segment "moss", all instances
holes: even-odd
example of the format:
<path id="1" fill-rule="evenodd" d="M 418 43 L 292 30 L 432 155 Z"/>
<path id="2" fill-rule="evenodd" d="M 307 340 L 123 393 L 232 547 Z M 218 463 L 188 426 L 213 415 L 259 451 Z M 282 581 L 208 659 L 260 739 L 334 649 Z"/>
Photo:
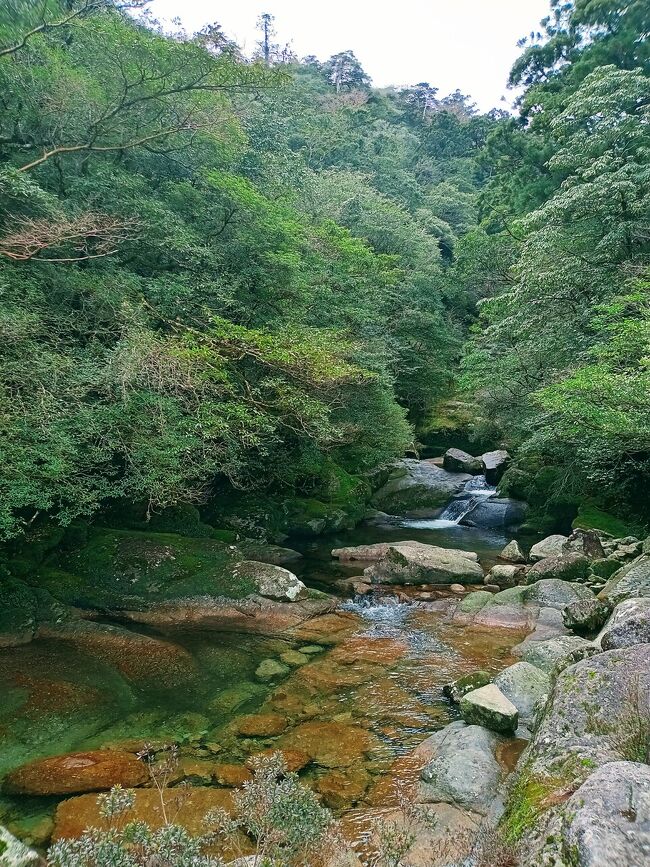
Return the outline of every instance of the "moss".
<path id="1" fill-rule="evenodd" d="M 577 516 L 572 524 L 572 528 L 591 529 L 597 529 L 608 533 L 615 538 L 621 538 L 630 535 L 635 535 L 641 532 L 640 527 L 616 517 L 602 510 L 595 505 L 587 503 L 580 506 Z"/>
<path id="2" fill-rule="evenodd" d="M 527 830 L 533 827 L 539 816 L 551 806 L 548 801 L 549 797 L 556 788 L 556 781 L 542 782 L 538 780 L 526 779 L 524 771 L 510 792 L 505 811 L 501 820 L 500 827 L 502 833 L 507 842 L 512 843 L 518 842 Z"/>
<path id="3" fill-rule="evenodd" d="M 493 594 L 486 591 L 477 590 L 468 594 L 461 600 L 458 606 L 458 610 L 463 613 L 468 614 L 478 613 L 484 606 L 491 603 L 494 598 Z"/>
<path id="4" fill-rule="evenodd" d="M 173 534 L 158 534 L 124 530 L 111 530 L 98 528 L 90 533 L 87 544 L 72 551 L 62 551 L 56 565 L 39 571 L 37 579 L 41 586 L 63 602 L 84 608 L 141 608 L 153 602 L 205 595 L 243 598 L 255 589 L 249 578 L 236 576 L 233 567 L 238 558 L 238 552 L 222 542 L 211 539 L 195 539 Z"/>

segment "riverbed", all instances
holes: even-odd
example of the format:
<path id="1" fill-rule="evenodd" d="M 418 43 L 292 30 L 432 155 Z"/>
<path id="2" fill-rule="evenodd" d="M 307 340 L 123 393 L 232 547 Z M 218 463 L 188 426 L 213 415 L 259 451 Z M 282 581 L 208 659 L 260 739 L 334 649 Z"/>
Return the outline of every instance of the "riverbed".
<path id="1" fill-rule="evenodd" d="M 172 678 L 156 664 L 115 667 L 56 642 L 41 641 L 0 651 L 0 718 L 1 774 L 36 757 L 96 748 L 137 749 L 146 744 L 180 743 L 181 763 L 179 774 L 195 785 L 228 785 L 245 779 L 251 755 L 275 748 L 312 757 L 299 774 L 337 814 L 353 820 L 367 809 L 388 804 L 398 784 L 413 782 L 419 769 L 409 754 L 424 738 L 456 717 L 455 709 L 442 697 L 442 685 L 476 668 L 496 672 L 511 663 L 510 649 L 524 637 L 516 630 L 489 630 L 454 624 L 450 616 L 456 597 L 447 590 L 425 587 L 414 590 L 395 588 L 359 598 L 341 598 L 345 622 L 335 635 L 305 633 L 288 640 L 240 634 L 174 630 L 162 637 L 192 661 L 185 676 Z M 330 558 L 333 547 L 409 539 L 477 552 L 483 565 L 488 569 L 510 537 L 496 531 L 458 526 L 440 526 L 434 521 L 397 521 L 383 526 L 365 526 L 316 541 L 296 543 L 305 557 L 294 569 L 309 586 L 336 593 L 336 580 L 359 573 L 359 567 L 343 566 Z M 0 796 L 0 821 L 22 837 L 40 845 L 46 841 L 61 796 L 37 797 Z M 258 734 L 250 735 L 250 715 L 276 719 Z M 259 666 L 274 661 L 277 674 L 261 677 Z"/>

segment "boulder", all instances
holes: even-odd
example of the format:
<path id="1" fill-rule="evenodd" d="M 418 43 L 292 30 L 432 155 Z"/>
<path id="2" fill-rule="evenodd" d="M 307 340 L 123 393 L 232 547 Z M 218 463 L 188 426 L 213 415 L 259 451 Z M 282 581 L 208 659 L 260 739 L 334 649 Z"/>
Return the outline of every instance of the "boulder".
<path id="1" fill-rule="evenodd" d="M 533 722 L 536 710 L 549 693 L 550 689 L 550 679 L 546 673 L 528 662 L 522 661 L 514 664 L 501 671 L 494 679 L 494 683 L 516 708 L 519 714 L 519 720 L 528 725 Z"/>
<path id="2" fill-rule="evenodd" d="M 252 772 L 245 766 L 240 764 L 228 763 L 215 764 L 213 771 L 214 778 L 219 785 L 229 788 L 239 788 L 252 779 Z"/>
<path id="3" fill-rule="evenodd" d="M 473 475 L 480 475 L 484 473 L 484 465 L 482 459 L 473 456 L 464 451 L 454 448 L 449 448 L 445 454 L 443 460 L 443 468 L 451 472 L 458 472 L 467 473 Z"/>
<path id="4" fill-rule="evenodd" d="M 7 576 L 3 575 L 0 581 L 0 647 L 12 647 L 30 642 L 34 636 L 36 627 L 38 602 L 34 590 L 23 583 Z"/>
<path id="5" fill-rule="evenodd" d="M 568 581 L 580 581 L 587 577 L 589 570 L 589 559 L 582 554 L 576 553 L 569 553 L 558 556 L 548 557 L 535 563 L 528 572 L 527 577 L 528 583 L 550 578 Z"/>
<path id="6" fill-rule="evenodd" d="M 369 564 L 382 560 L 388 553 L 391 547 L 395 545 L 414 547 L 422 547 L 423 543 L 412 540 L 407 540 L 396 542 L 387 542 L 333 549 L 331 555 L 343 562 L 360 562 Z"/>
<path id="7" fill-rule="evenodd" d="M 554 557 L 561 556 L 563 552 L 563 546 L 568 540 L 567 536 L 558 534 L 554 534 L 544 538 L 539 542 L 532 546 L 529 553 L 529 558 L 531 562 L 536 562 L 549 557 Z"/>
<path id="8" fill-rule="evenodd" d="M 489 485 L 497 485 L 504 473 L 510 461 L 510 457 L 507 451 L 503 450 L 495 450 L 482 455 L 481 459 L 485 467 L 485 477 Z"/>
<path id="9" fill-rule="evenodd" d="M 625 600 L 618 604 L 614 610 L 610 619 L 597 639 L 604 651 L 650 643 L 650 598 L 642 597 Z"/>
<path id="10" fill-rule="evenodd" d="M 234 567 L 235 574 L 243 581 L 249 581 L 254 584 L 258 595 L 265 598 L 283 601 L 294 602 L 305 595 L 306 588 L 303 582 L 294 574 L 281 566 L 255 561 L 243 561 Z"/>
<path id="11" fill-rule="evenodd" d="M 643 597 L 650 597 L 650 554 L 643 554 L 632 562 L 624 566 L 614 573 L 598 596 L 614 605 L 628 598 Z"/>
<path id="12" fill-rule="evenodd" d="M 591 599 L 587 598 L 572 602 L 562 611 L 563 622 L 568 629 L 580 635 L 589 635 L 597 632 L 603 625 L 609 616 L 610 610 L 609 605 L 595 598 Z"/>
<path id="13" fill-rule="evenodd" d="M 506 836 L 516 832 L 521 842 L 520 859 L 526 864 L 642 864 L 648 859 L 617 860 L 606 847 L 600 849 L 602 861 L 576 860 L 580 852 L 595 851 L 595 843 L 588 833 L 582 839 L 585 849 L 571 847 L 569 862 L 557 858 L 557 833 L 565 818 L 570 819 L 569 800 L 593 774 L 611 774 L 610 780 L 625 778 L 605 769 L 621 762 L 648 762 L 646 720 L 650 718 L 650 697 L 646 686 L 650 677 L 650 645 L 645 644 L 597 654 L 568 667 L 558 677 L 543 717 L 531 743 L 520 759 L 517 777 L 501 825 Z M 603 812 L 604 829 L 616 825 L 637 833 L 636 820 L 647 808 L 641 799 L 635 800 L 633 786 L 624 785 L 626 806 L 606 820 Z M 607 778 L 599 775 L 587 792 L 597 793 L 599 781 Z M 611 804 L 606 786 L 601 786 L 601 794 Z M 578 796 L 572 806 L 580 807 Z M 584 806 L 592 806 L 584 798 Z"/>
<path id="14" fill-rule="evenodd" d="M 579 584 L 575 584 L 556 578 L 545 578 L 534 583 L 525 588 L 524 600 L 529 603 L 536 603 L 540 606 L 554 608 L 560 611 L 573 602 L 578 600 L 595 598 L 593 593 L 590 589 Z"/>
<path id="15" fill-rule="evenodd" d="M 461 490 L 472 475 L 460 473 L 452 473 L 430 462 L 411 459 L 404 459 L 393 466 L 387 481 L 372 497 L 372 505 L 376 508 L 394 515 L 417 513 L 421 514 L 426 513 L 433 514 L 450 499 Z"/>
<path id="16" fill-rule="evenodd" d="M 482 814 L 487 813 L 496 797 L 502 770 L 494 754 L 501 740 L 498 736 L 478 725 L 466 725 L 462 720 L 450 724 L 427 739 L 420 747 L 418 751 L 434 752 L 420 773 L 421 784 L 418 791 L 418 803 L 449 803 Z"/>
<path id="17" fill-rule="evenodd" d="M 444 685 L 442 689 L 443 695 L 455 704 L 459 704 L 463 696 L 472 691 L 487 685 L 492 682 L 492 677 L 487 671 L 477 671 L 462 676 L 453 682 Z"/>
<path id="18" fill-rule="evenodd" d="M 647 722 L 650 718 L 650 699 L 647 688 L 650 677 L 650 645 L 645 644 L 596 654 L 568 667 L 558 675 L 550 700 L 530 745 L 520 759 L 518 778 L 513 788 L 503 821 L 504 832 L 509 835 L 516 826 L 523 833 L 522 850 L 527 852 L 531 863 L 558 863 L 544 861 L 538 854 L 555 831 L 557 820 L 567 800 L 594 772 L 612 762 L 627 761 L 647 761 Z"/>
<path id="19" fill-rule="evenodd" d="M 16 838 L 4 827 L 0 825 L 0 863 L 1 867 L 40 867 L 45 863 L 38 853 L 22 843 Z"/>
<path id="20" fill-rule="evenodd" d="M 595 530 L 589 530 L 578 528 L 573 531 L 562 546 L 563 553 L 578 553 L 589 558 L 591 560 L 602 559 L 605 555 L 601 540 L 598 534 Z"/>
<path id="21" fill-rule="evenodd" d="M 559 823 L 561 830 L 555 839 L 547 842 L 546 850 L 560 855 L 563 861 L 577 867 L 611 867 L 615 865 L 634 867 L 650 863 L 650 767 L 639 762 L 617 761 L 605 765 L 594 772 L 569 799 L 562 809 Z"/>
<path id="22" fill-rule="evenodd" d="M 522 564 L 526 563 L 526 557 L 518 543 L 514 538 L 505 547 L 500 554 L 500 558 L 516 564 Z"/>
<path id="23" fill-rule="evenodd" d="M 520 566 L 512 565 L 498 564 L 493 567 L 485 578 L 483 583 L 495 585 L 502 589 L 515 586 L 525 575 L 523 568 Z"/>
<path id="24" fill-rule="evenodd" d="M 465 526 L 474 526 L 489 529 L 497 529 L 517 526 L 523 523 L 529 506 L 522 501 L 506 498 L 491 497 L 478 500 L 475 506 L 461 519 L 460 523 Z"/>
<path id="25" fill-rule="evenodd" d="M 514 704 L 494 684 L 490 684 L 470 692 L 461 699 L 460 706 L 461 715 L 468 725 L 475 724 L 503 734 L 514 734 L 518 725 L 518 711 Z"/>
<path id="26" fill-rule="evenodd" d="M 467 584 L 478 584 L 483 582 L 484 574 L 482 568 L 476 561 L 476 555 L 469 552 L 452 549 L 447 549 L 432 545 L 416 545 L 390 545 L 387 555 L 380 562 L 367 568 L 364 573 L 375 583 L 398 584 L 452 584 L 456 583 Z"/>
<path id="27" fill-rule="evenodd" d="M 340 810 L 358 803 L 364 796 L 372 779 L 368 772 L 361 768 L 351 768 L 343 770 L 332 770 L 318 779 L 315 786 L 316 790 L 321 796 L 323 804 L 330 809 Z"/>
<path id="28" fill-rule="evenodd" d="M 150 778 L 145 764 L 132 753 L 115 750 L 97 750 L 86 752 L 73 753 L 42 759 L 38 759 L 11 772 L 5 779 L 3 786 L 6 791 L 13 794 L 47 796 L 99 791 L 107 790 L 116 785 L 126 788 L 144 785 Z"/>
<path id="29" fill-rule="evenodd" d="M 568 665 L 573 664 L 586 656 L 597 652 L 597 649 L 593 643 L 583 638 L 568 636 L 559 636 L 542 641 L 534 641 L 526 640 L 512 649 L 513 655 L 521 657 L 525 661 L 538 668 L 550 675 L 556 674 Z"/>

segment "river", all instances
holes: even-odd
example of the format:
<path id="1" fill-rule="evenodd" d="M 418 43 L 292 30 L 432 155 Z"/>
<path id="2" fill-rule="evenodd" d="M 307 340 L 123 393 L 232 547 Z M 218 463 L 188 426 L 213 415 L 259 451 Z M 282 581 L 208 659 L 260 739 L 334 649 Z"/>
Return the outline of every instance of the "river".
<path id="1" fill-rule="evenodd" d="M 0 651 L 0 725 L 1 773 L 35 757 L 108 746 L 135 749 L 146 742 L 157 744 L 172 740 L 181 743 L 181 769 L 193 784 L 232 782 L 253 753 L 277 747 L 309 751 L 317 740 L 321 756 L 301 770 L 301 778 L 322 794 L 325 802 L 352 822 L 371 808 L 388 802 L 397 783 L 413 781 L 419 771 L 409 754 L 426 736 L 455 718 L 456 712 L 442 696 L 442 685 L 477 668 L 495 672 L 511 663 L 510 649 L 524 637 L 521 632 L 454 625 L 449 615 L 455 596 L 448 591 L 425 588 L 394 588 L 359 598 L 341 599 L 349 621 L 334 645 L 319 636 L 292 640 L 235 634 L 174 631 L 164 637 L 191 655 L 192 671 L 185 678 L 168 683 L 152 659 L 150 676 L 126 678 L 112 667 L 60 644 L 41 641 Z M 483 565 L 489 568 L 510 537 L 499 532 L 461 526 L 447 520 L 397 521 L 387 525 L 362 527 L 313 542 L 297 543 L 304 556 L 296 570 L 309 586 L 338 593 L 335 582 L 360 570 L 332 560 L 330 552 L 335 547 L 408 539 L 477 552 Z M 60 797 L 1 796 L 0 821 L 24 838 L 40 844 L 46 840 Z M 275 717 L 278 733 L 251 735 L 238 730 L 251 714 Z M 278 663 L 281 672 L 264 681 L 257 672 L 264 659 Z"/>

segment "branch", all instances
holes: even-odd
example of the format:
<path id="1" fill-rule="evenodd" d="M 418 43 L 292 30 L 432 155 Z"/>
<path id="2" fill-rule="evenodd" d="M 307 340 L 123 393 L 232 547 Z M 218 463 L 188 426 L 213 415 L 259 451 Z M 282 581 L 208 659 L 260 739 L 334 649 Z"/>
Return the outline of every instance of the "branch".
<path id="1" fill-rule="evenodd" d="M 112 0 L 84 0 L 83 4 L 63 18 L 55 21 L 45 21 L 24 34 L 16 44 L 0 49 L 0 57 L 14 54 L 24 47 L 30 38 L 37 34 L 51 31 L 65 26 L 77 19 L 101 9 L 114 6 Z M 115 7 L 121 9 L 141 7 L 146 0 L 133 0 L 133 2 L 120 3 Z"/>
<path id="2" fill-rule="evenodd" d="M 105 257 L 116 253 L 120 243 L 127 240 L 134 240 L 134 232 L 139 225 L 133 220 L 123 220 L 108 215 L 88 213 L 76 218 L 70 219 L 60 218 L 56 223 L 45 220 L 24 219 L 14 225 L 12 233 L 0 240 L 0 255 L 13 261 L 28 261 L 33 260 L 54 263 L 70 263 Z M 40 255 L 47 250 L 62 250 L 60 255 L 46 256 Z M 75 252 L 69 255 L 64 251 L 66 247 L 71 247 Z"/>

